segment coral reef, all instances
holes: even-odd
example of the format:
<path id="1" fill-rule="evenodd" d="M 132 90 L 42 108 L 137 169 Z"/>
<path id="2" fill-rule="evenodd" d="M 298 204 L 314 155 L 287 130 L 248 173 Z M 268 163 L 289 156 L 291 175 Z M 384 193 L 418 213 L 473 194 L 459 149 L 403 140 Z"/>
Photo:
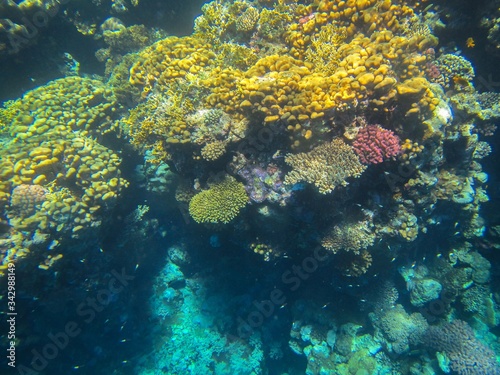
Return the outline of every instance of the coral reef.
<path id="1" fill-rule="evenodd" d="M 158 274 L 155 282 L 132 286 L 128 297 L 147 296 L 150 309 L 138 332 L 158 326 L 147 340 L 153 348 L 132 365 L 122 359 L 113 371 L 125 373 L 282 374 L 430 374 L 442 371 L 463 374 L 499 374 L 493 350 L 497 350 L 500 294 L 496 279 L 499 218 L 490 199 L 498 198 L 498 176 L 489 157 L 495 152 L 494 133 L 500 119 L 500 94 L 480 88 L 478 59 L 471 47 L 497 43 L 498 11 L 489 4 L 492 15 L 483 16 L 490 33 L 452 44 L 451 22 L 441 23 L 439 17 L 450 18 L 448 1 L 430 5 L 402 0 L 212 1 L 204 4 L 190 35 L 168 35 L 154 26 L 175 16 L 164 12 L 166 2 L 141 2 L 137 0 L 61 1 L 4 1 L 0 6 L 0 58 L 14 52 L 8 45 L 20 41 L 19 50 L 36 42 L 21 21 L 37 14 L 50 14 L 64 8 L 57 17 L 93 39 L 93 53 L 102 65 L 102 77 L 87 78 L 88 61 L 78 62 L 64 50 L 68 77 L 53 80 L 2 104 L 0 121 L 0 278 L 11 265 L 43 275 L 48 284 L 42 295 L 66 281 L 83 284 L 71 277 L 85 271 L 85 292 L 107 281 L 104 268 L 125 263 L 139 276 Z M 156 15 L 142 25 L 132 25 L 139 15 L 150 15 L 154 3 Z M 120 334 L 129 320 L 129 313 L 119 312 Z M 23 324 L 21 346 L 30 344 Z M 241 335 L 241 321 L 251 334 Z M 105 359 L 94 349 L 96 363 Z M 30 296 L 24 299 L 35 305 L 40 302 Z M 425 346 L 437 352 L 435 360 Z"/>
<path id="2" fill-rule="evenodd" d="M 129 183 L 120 176 L 120 158 L 111 150 L 97 142 L 92 136 L 96 134 L 103 136 L 112 131 L 116 125 L 113 119 L 119 108 L 111 92 L 101 82 L 77 77 L 68 77 L 48 84 L 27 93 L 8 108 L 14 108 L 8 128 L 8 138 L 1 151 L 0 172 L 2 179 L 0 183 L 0 205 L 11 204 L 5 212 L 12 230 L 19 234 L 12 236 L 14 243 L 2 257 L 2 266 L 16 258 L 29 254 L 30 243 L 39 241 L 55 247 L 68 236 L 76 238 L 88 235 L 93 236 L 91 228 L 99 227 L 104 214 L 114 206 L 121 192 Z M 29 240 L 36 237 L 38 241 Z"/>
<path id="3" fill-rule="evenodd" d="M 410 345 L 416 345 L 422 342 L 424 336 L 428 329 L 428 324 L 425 318 L 419 313 L 408 314 L 404 309 L 403 306 L 398 304 L 394 308 L 371 314 L 372 323 L 387 337 L 388 341 L 389 350 L 397 354 L 402 354 L 410 350 Z"/>
<path id="4" fill-rule="evenodd" d="M 427 345 L 436 350 L 444 353 L 448 357 L 450 369 L 460 375 L 473 374 L 473 375 L 488 374 L 500 374 L 500 366 L 496 360 L 494 352 L 478 340 L 474 335 L 474 333 L 468 324 L 461 320 L 455 320 L 450 323 L 446 323 L 441 326 L 430 326 L 425 336 L 425 340 Z"/>
<path id="5" fill-rule="evenodd" d="M 326 237 L 322 241 L 322 246 L 328 250 L 334 253 L 341 251 L 354 252 L 352 253 L 359 254 L 363 250 L 373 245 L 375 239 L 375 235 L 372 231 L 370 223 L 364 222 L 360 222 L 354 223 L 346 222 L 339 225 L 334 226 L 328 233 Z"/>
<path id="6" fill-rule="evenodd" d="M 387 159 L 393 158 L 400 154 L 401 150 L 399 138 L 392 132 L 375 125 L 369 125 L 360 129 L 353 144 L 353 149 L 360 159 L 361 162 L 365 164 L 375 164 L 380 163 Z"/>
<path id="7" fill-rule="evenodd" d="M 195 221 L 199 223 L 222 223 L 227 224 L 237 216 L 242 208 L 246 205 L 248 198 L 243 184 L 239 183 L 232 176 L 225 176 L 219 181 L 214 182 L 209 185 L 209 189 L 200 192 L 193 196 L 189 203 L 189 212 Z"/>
<path id="8" fill-rule="evenodd" d="M 315 185 L 318 189 L 320 193 L 325 194 L 332 192 L 338 186 L 347 186 L 346 179 L 350 177 L 358 177 L 362 174 L 366 167 L 362 165 L 350 146 L 346 145 L 342 140 L 337 138 L 330 142 L 318 146 L 308 153 L 288 154 L 284 160 L 294 169 L 286 175 L 284 181 L 285 184 L 295 184 L 304 181 Z"/>

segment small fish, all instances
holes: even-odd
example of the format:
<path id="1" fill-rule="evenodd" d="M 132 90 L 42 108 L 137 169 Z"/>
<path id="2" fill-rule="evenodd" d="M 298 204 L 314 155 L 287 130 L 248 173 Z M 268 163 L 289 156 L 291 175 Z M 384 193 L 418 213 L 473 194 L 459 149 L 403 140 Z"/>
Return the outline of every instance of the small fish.
<path id="1" fill-rule="evenodd" d="M 128 339 L 123 339 L 119 341 L 123 343 L 129 341 Z"/>
<path id="2" fill-rule="evenodd" d="M 391 262 L 394 262 L 396 259 L 396 257 L 393 257 L 391 260 Z"/>
<path id="3" fill-rule="evenodd" d="M 285 303 L 279 307 L 281 308 L 279 309 L 282 309 L 286 307 L 287 305 L 287 303 Z"/>
<path id="4" fill-rule="evenodd" d="M 453 236 L 461 235 L 460 234 L 460 232 L 458 231 L 454 233 Z"/>
<path id="5" fill-rule="evenodd" d="M 327 304 L 326 302 L 326 304 L 322 306 L 322 309 L 326 308 L 330 303 L 329 301 Z"/>
<path id="6" fill-rule="evenodd" d="M 465 43 L 467 48 L 474 48 L 475 46 L 475 42 L 473 38 L 471 37 L 467 38 L 467 39 Z"/>
<path id="7" fill-rule="evenodd" d="M 138 269 L 139 265 L 139 263 L 137 263 L 135 267 L 135 271 Z"/>

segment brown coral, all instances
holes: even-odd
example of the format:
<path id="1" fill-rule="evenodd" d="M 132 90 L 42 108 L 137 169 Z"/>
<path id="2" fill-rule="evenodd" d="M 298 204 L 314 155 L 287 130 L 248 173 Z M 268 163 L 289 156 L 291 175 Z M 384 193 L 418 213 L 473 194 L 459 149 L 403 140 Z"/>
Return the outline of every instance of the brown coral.
<path id="1" fill-rule="evenodd" d="M 285 159 L 286 163 L 292 166 L 293 170 L 286 175 L 284 183 L 289 184 L 293 184 L 304 181 L 313 184 L 318 188 L 320 193 L 324 194 L 332 192 L 338 186 L 347 186 L 346 179 L 350 177 L 359 177 L 366 168 L 366 166 L 362 165 L 353 150 L 345 143 L 340 139 L 336 138 L 331 142 L 320 145 L 308 153 L 288 154 Z"/>
<path id="2" fill-rule="evenodd" d="M 375 235 L 369 228 L 366 222 L 358 222 L 356 223 L 342 223 L 333 227 L 326 236 L 322 239 L 322 246 L 331 252 L 336 253 L 342 250 L 348 252 L 352 252 L 356 254 L 360 254 L 362 250 L 363 250 L 374 244 Z"/>

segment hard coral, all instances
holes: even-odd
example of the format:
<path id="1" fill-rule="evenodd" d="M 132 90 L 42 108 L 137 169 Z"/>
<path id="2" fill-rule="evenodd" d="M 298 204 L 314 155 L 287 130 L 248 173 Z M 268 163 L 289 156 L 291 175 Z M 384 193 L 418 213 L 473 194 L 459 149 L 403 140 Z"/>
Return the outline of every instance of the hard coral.
<path id="1" fill-rule="evenodd" d="M 189 211 L 194 220 L 199 223 L 227 223 L 234 219 L 246 204 L 248 200 L 244 185 L 238 182 L 233 177 L 227 176 L 221 181 L 214 183 L 210 188 L 195 195 L 191 200 L 189 204 Z"/>
<path id="2" fill-rule="evenodd" d="M 430 327 L 425 336 L 426 343 L 432 348 L 438 351 L 445 353 L 450 361 L 450 369 L 461 375 L 496 375 L 500 374 L 500 368 L 496 360 L 494 352 L 476 338 L 472 329 L 466 322 L 460 320 L 456 320 L 451 323 L 446 323 L 440 327 L 434 326 Z"/>
<path id="3" fill-rule="evenodd" d="M 13 189 L 10 199 L 10 203 L 11 209 L 18 211 L 20 215 L 27 216 L 33 213 L 37 204 L 39 204 L 44 201 L 47 193 L 47 190 L 41 186 L 35 185 L 21 184 Z"/>
<path id="4" fill-rule="evenodd" d="M 400 139 L 391 131 L 375 125 L 369 125 L 360 129 L 356 138 L 353 144 L 353 148 L 363 164 L 378 164 L 401 153 Z"/>
<path id="5" fill-rule="evenodd" d="M 401 354 L 409 351 L 411 345 L 415 345 L 420 343 L 428 327 L 427 322 L 423 315 L 417 312 L 410 315 L 406 312 L 402 306 L 398 304 L 393 308 L 388 309 L 371 315 L 373 323 L 376 327 L 381 329 L 384 334 L 387 338 L 390 345 L 390 349 L 397 354 Z"/>
<path id="6" fill-rule="evenodd" d="M 367 222 L 347 223 L 342 223 L 333 227 L 322 241 L 322 246 L 331 252 L 336 253 L 342 250 L 348 252 L 352 252 L 355 254 L 359 255 L 361 251 L 374 244 L 375 234 L 371 231 Z"/>
<path id="7" fill-rule="evenodd" d="M 293 170 L 286 175 L 285 180 L 285 184 L 294 184 L 303 181 L 311 183 L 318 187 L 320 193 L 325 194 L 332 192 L 339 185 L 343 186 L 347 185 L 346 179 L 350 177 L 359 177 L 366 168 L 360 163 L 358 158 L 350 146 L 346 144 L 338 138 L 329 143 L 325 143 L 315 148 L 311 151 L 307 153 L 290 154 L 285 157 L 286 163 L 292 166 Z"/>

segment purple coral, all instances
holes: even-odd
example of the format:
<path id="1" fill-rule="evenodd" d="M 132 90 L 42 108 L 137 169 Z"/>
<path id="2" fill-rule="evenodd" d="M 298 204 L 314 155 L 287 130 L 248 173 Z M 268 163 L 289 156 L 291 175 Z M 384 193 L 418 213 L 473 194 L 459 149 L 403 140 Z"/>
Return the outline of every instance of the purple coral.
<path id="1" fill-rule="evenodd" d="M 266 201 L 273 203 L 278 203 L 284 206 L 291 195 L 291 190 L 284 185 L 282 180 L 283 173 L 276 164 L 266 161 L 257 162 L 248 160 L 240 154 L 233 166 L 236 174 L 244 180 L 246 190 L 252 202 L 259 203 Z"/>
<path id="2" fill-rule="evenodd" d="M 451 323 L 447 323 L 441 326 L 433 326 L 429 328 L 426 334 L 425 340 L 430 347 L 438 351 L 444 352 L 447 356 L 450 362 L 450 369 L 460 375 L 500 375 L 500 370 L 494 352 L 482 343 L 476 338 L 472 329 L 466 322 L 460 320 L 456 320 Z"/>

